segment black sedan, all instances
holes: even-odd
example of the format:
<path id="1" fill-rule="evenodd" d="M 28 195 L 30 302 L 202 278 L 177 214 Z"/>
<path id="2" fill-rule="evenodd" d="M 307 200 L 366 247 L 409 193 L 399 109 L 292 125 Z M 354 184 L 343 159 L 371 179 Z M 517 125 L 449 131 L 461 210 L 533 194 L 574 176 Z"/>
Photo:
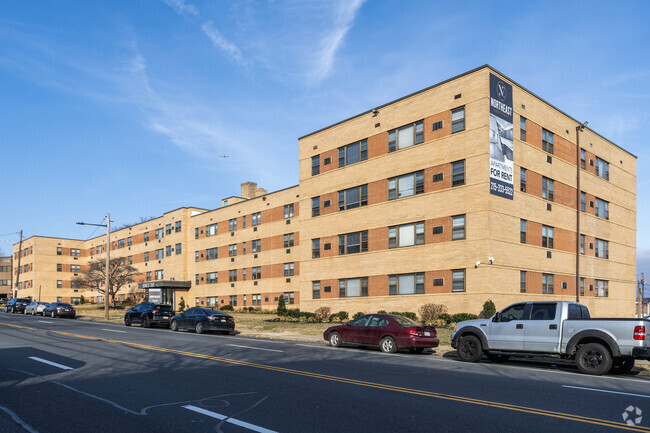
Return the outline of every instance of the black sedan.
<path id="1" fill-rule="evenodd" d="M 198 334 L 208 331 L 218 331 L 223 334 L 230 334 L 235 328 L 234 318 L 226 314 L 222 311 L 204 308 L 194 307 L 173 317 L 171 320 L 170 327 L 172 331 L 177 331 L 180 329 L 192 329 Z"/>
<path id="2" fill-rule="evenodd" d="M 138 323 L 143 327 L 147 328 L 156 325 L 161 325 L 166 327 L 170 327 L 170 321 L 175 313 L 173 309 L 170 305 L 162 304 L 157 304 L 149 302 L 144 302 L 139 304 L 125 313 L 124 320 L 125 326 L 129 326 L 133 323 Z"/>
<path id="3" fill-rule="evenodd" d="M 27 298 L 14 298 L 9 300 L 4 307 L 4 311 L 10 313 L 8 312 L 15 313 L 23 313 L 26 306 L 32 301 Z"/>
<path id="4" fill-rule="evenodd" d="M 53 318 L 58 316 L 59 317 L 66 317 L 75 318 L 76 311 L 72 305 L 68 303 L 59 302 L 55 302 L 50 304 L 50 305 L 43 309 L 43 316 L 49 316 Z"/>

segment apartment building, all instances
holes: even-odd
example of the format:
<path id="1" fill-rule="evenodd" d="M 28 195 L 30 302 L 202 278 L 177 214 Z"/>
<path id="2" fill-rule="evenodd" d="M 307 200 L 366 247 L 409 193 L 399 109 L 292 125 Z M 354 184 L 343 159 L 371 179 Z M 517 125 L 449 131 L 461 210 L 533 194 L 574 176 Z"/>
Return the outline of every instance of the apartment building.
<path id="1" fill-rule="evenodd" d="M 12 288 L 12 255 L 7 257 L 0 257 L 0 299 L 7 298 L 11 298 Z"/>
<path id="2" fill-rule="evenodd" d="M 275 308 L 281 295 L 292 306 L 309 312 L 326 305 L 334 311 L 416 311 L 420 305 L 431 302 L 447 305 L 450 312 L 478 312 L 488 298 L 500 308 L 514 301 L 548 299 L 572 300 L 578 297 L 597 315 L 634 315 L 636 242 L 636 157 L 487 65 L 299 138 L 299 185 L 269 193 L 251 182 L 242 184 L 241 195 L 227 198 L 217 210 L 182 208 L 111 234 L 111 254 L 126 257 L 140 272 L 123 295 L 161 288 L 167 298 L 177 304 L 182 296 L 187 305 Z M 79 288 L 67 287 L 71 267 L 104 253 L 105 236 L 86 241 L 33 237 L 23 243 L 22 295 L 48 284 L 47 298 L 73 296 Z M 61 248 L 63 257 L 50 261 L 55 248 Z"/>

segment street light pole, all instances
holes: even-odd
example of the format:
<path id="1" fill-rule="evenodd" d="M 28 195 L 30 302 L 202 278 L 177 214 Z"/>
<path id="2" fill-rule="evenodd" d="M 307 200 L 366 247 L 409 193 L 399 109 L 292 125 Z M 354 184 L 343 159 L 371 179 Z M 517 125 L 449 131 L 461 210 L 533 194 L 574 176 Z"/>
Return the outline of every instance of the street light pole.
<path id="1" fill-rule="evenodd" d="M 105 310 L 104 319 L 109 321 L 109 304 L 108 300 L 109 288 L 109 282 L 110 260 L 110 213 L 107 213 L 106 219 L 108 224 L 93 224 L 89 223 L 77 222 L 78 225 L 88 225 L 100 227 L 107 227 L 106 255 L 105 276 L 105 281 L 104 306 Z"/>
<path id="2" fill-rule="evenodd" d="M 576 302 L 580 302 L 580 271 L 579 273 L 580 265 L 580 243 L 581 239 L 580 228 L 581 200 L 580 175 L 581 163 L 581 149 L 579 143 L 580 132 L 582 132 L 586 126 L 588 122 L 584 122 L 583 124 L 576 126 L 576 172 L 577 180 L 576 195 L 577 199 L 576 206 L 576 272 L 575 276 L 576 280 Z"/>

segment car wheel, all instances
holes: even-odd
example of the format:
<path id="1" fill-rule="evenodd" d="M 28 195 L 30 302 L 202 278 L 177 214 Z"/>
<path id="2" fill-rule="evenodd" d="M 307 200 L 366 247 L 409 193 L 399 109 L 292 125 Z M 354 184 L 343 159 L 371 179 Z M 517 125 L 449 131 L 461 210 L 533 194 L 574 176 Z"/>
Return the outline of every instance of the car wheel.
<path id="1" fill-rule="evenodd" d="M 631 372 L 635 365 L 635 361 L 634 358 L 628 357 L 621 358 L 617 358 L 613 363 L 612 367 L 610 371 L 611 374 L 626 374 Z"/>
<path id="2" fill-rule="evenodd" d="M 329 343 L 331 347 L 339 347 L 342 345 L 342 341 L 339 333 L 337 332 L 332 332 L 329 337 Z"/>
<path id="3" fill-rule="evenodd" d="M 178 325 L 176 320 L 172 320 L 170 324 L 170 329 L 173 331 L 178 331 Z"/>
<path id="4" fill-rule="evenodd" d="M 412 353 L 417 353 L 419 354 L 423 353 L 424 349 L 423 347 L 412 347 L 408 350 Z"/>
<path id="5" fill-rule="evenodd" d="M 480 340 L 476 336 L 472 335 L 468 335 L 461 338 L 459 342 L 457 352 L 461 360 L 467 362 L 478 362 L 482 358 L 483 352 Z"/>
<path id="6" fill-rule="evenodd" d="M 198 322 L 195 326 L 195 332 L 198 334 L 202 334 L 204 330 L 203 325 L 201 322 Z"/>
<path id="7" fill-rule="evenodd" d="M 55 313 L 53 310 L 51 313 L 51 317 L 54 318 L 55 318 Z"/>
<path id="8" fill-rule="evenodd" d="M 487 357 L 491 362 L 498 363 L 506 362 L 509 358 L 509 357 L 510 356 L 506 355 L 487 353 L 486 355 Z"/>
<path id="9" fill-rule="evenodd" d="M 141 326 L 145 328 L 149 328 L 151 326 L 148 318 L 147 317 L 143 317 L 141 322 Z"/>
<path id="10" fill-rule="evenodd" d="M 581 346 L 576 353 L 576 364 L 579 371 L 585 374 L 597 375 L 601 375 L 608 372 L 611 369 L 613 362 L 612 356 L 607 348 L 601 344 L 597 343 L 589 343 Z"/>
<path id="11" fill-rule="evenodd" d="M 382 352 L 387 353 L 394 353 L 397 351 L 397 347 L 395 341 L 392 337 L 388 336 L 385 336 L 380 342 L 380 348 Z"/>
<path id="12" fill-rule="evenodd" d="M 127 316 L 125 316 L 124 321 L 124 325 L 127 326 L 131 326 L 131 319 Z"/>

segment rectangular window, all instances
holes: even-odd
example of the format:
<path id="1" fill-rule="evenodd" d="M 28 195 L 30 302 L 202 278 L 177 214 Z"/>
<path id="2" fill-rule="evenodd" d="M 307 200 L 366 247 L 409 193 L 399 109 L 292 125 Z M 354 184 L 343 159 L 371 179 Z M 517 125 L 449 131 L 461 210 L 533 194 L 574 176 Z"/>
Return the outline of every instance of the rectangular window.
<path id="1" fill-rule="evenodd" d="M 424 294 L 425 289 L 424 278 L 424 273 L 419 273 L 415 274 L 389 275 L 389 295 L 420 294 Z"/>
<path id="2" fill-rule="evenodd" d="M 155 251 L 155 257 L 158 261 L 159 260 L 164 258 L 164 251 L 162 248 Z"/>
<path id="3" fill-rule="evenodd" d="M 229 270 L 229 282 L 236 282 L 237 280 L 237 270 Z"/>
<path id="4" fill-rule="evenodd" d="M 465 215 L 452 216 L 452 240 L 458 240 L 465 239 Z"/>
<path id="5" fill-rule="evenodd" d="M 218 272 L 211 272 L 206 274 L 206 282 L 209 284 L 214 284 L 218 283 Z M 198 279 L 198 274 L 197 277 Z"/>
<path id="6" fill-rule="evenodd" d="M 585 292 L 585 279 L 581 277 L 580 279 L 580 283 L 579 292 L 581 296 L 584 296 Z"/>
<path id="7" fill-rule="evenodd" d="M 171 224 L 167 224 L 165 228 L 165 233 L 168 235 L 172 233 L 172 226 Z"/>
<path id="8" fill-rule="evenodd" d="M 252 305 L 255 306 L 261 306 L 261 294 L 253 294 L 252 297 Z"/>
<path id="9" fill-rule="evenodd" d="M 128 264 L 131 265 L 132 265 L 132 256 L 128 256 L 127 261 Z"/>
<path id="10" fill-rule="evenodd" d="M 71 248 L 70 250 L 71 256 L 76 257 L 80 257 L 81 255 L 81 250 L 79 249 Z"/>
<path id="11" fill-rule="evenodd" d="M 255 240 L 251 241 L 251 249 L 253 253 L 260 252 L 261 250 L 261 240 L 257 239 L 259 240 Z"/>
<path id="12" fill-rule="evenodd" d="M 257 266 L 259 267 L 252 267 L 251 270 L 252 279 L 255 280 L 261 279 L 261 267 Z"/>
<path id="13" fill-rule="evenodd" d="M 599 158 L 596 158 L 596 174 L 602 178 L 606 180 L 609 180 L 609 163 Z"/>
<path id="14" fill-rule="evenodd" d="M 313 156 L 311 160 L 312 162 L 312 176 L 320 173 L 320 157 L 318 154 L 317 156 Z"/>
<path id="15" fill-rule="evenodd" d="M 585 254 L 585 235 L 580 234 L 580 252 L 581 254 Z"/>
<path id="16" fill-rule="evenodd" d="M 291 234 L 285 234 L 284 237 L 284 244 L 283 242 L 284 248 L 294 247 L 294 233 L 289 233 Z"/>
<path id="17" fill-rule="evenodd" d="M 170 245 L 168 246 L 166 246 L 166 256 L 171 256 L 172 254 L 172 246 Z"/>
<path id="18" fill-rule="evenodd" d="M 217 235 L 218 233 L 218 225 L 216 222 L 215 224 L 207 225 L 205 229 L 206 233 L 206 236 L 210 236 Z"/>
<path id="19" fill-rule="evenodd" d="M 284 275 L 285 277 L 294 275 L 294 263 L 292 262 L 290 263 L 284 263 Z"/>
<path id="20" fill-rule="evenodd" d="M 62 255 L 62 249 L 61 247 L 57 247 L 57 255 Z"/>
<path id="21" fill-rule="evenodd" d="M 552 274 L 542 274 L 542 293 L 545 294 L 553 294 L 554 292 L 554 275 Z"/>
<path id="22" fill-rule="evenodd" d="M 146 281 L 151 281 L 152 279 L 152 273 L 151 271 L 147 271 L 146 274 Z"/>
<path id="23" fill-rule="evenodd" d="M 368 277 L 363 278 L 341 279 L 339 281 L 339 297 L 355 297 L 368 296 Z"/>
<path id="24" fill-rule="evenodd" d="M 198 239 L 199 237 L 199 228 L 197 228 L 199 227 L 195 228 L 195 239 Z"/>
<path id="25" fill-rule="evenodd" d="M 320 214 L 320 197 L 316 197 L 312 198 L 312 217 L 319 216 Z"/>
<path id="26" fill-rule="evenodd" d="M 163 237 L 164 237 L 164 229 L 162 228 L 155 230 L 155 239 L 159 239 Z"/>
<path id="27" fill-rule="evenodd" d="M 583 212 L 587 211 L 586 210 L 586 195 L 585 193 L 581 191 L 581 195 L 580 210 Z"/>
<path id="28" fill-rule="evenodd" d="M 245 281 L 246 281 L 247 277 L 247 270 L 248 269 L 244 268 L 242 270 L 242 280 Z"/>
<path id="29" fill-rule="evenodd" d="M 319 258 L 320 256 L 320 238 L 316 238 L 318 239 L 312 239 L 312 258 Z"/>
<path id="30" fill-rule="evenodd" d="M 320 293 L 321 285 L 320 281 L 312 281 L 312 299 L 320 299 Z"/>
<path id="31" fill-rule="evenodd" d="M 71 265 L 71 269 L 70 271 L 74 273 L 78 273 L 81 272 L 81 266 L 79 265 Z"/>
<path id="32" fill-rule="evenodd" d="M 261 213 L 259 212 L 255 213 L 254 212 L 251 216 L 251 225 L 254 226 L 261 224 Z"/>
<path id="33" fill-rule="evenodd" d="M 389 248 L 404 247 L 408 246 L 424 244 L 425 240 L 424 235 L 424 222 L 419 222 L 415 223 L 389 227 Z"/>
<path id="34" fill-rule="evenodd" d="M 392 152 L 396 150 L 406 148 L 424 142 L 424 124 L 422 120 L 393 130 L 388 132 L 388 152 Z"/>
<path id="35" fill-rule="evenodd" d="M 237 219 L 235 218 L 231 219 L 229 219 L 229 231 L 233 231 L 237 230 Z"/>
<path id="36" fill-rule="evenodd" d="M 520 168 L 520 188 L 521 192 L 526 192 L 526 187 L 527 171 L 524 167 Z"/>
<path id="37" fill-rule="evenodd" d="M 155 280 L 163 280 L 164 278 L 164 270 L 156 270 L 154 276 Z"/>
<path id="38" fill-rule="evenodd" d="M 367 159 L 367 140 L 363 140 L 343 147 L 338 148 L 338 167 L 342 167 L 362 161 Z"/>
<path id="39" fill-rule="evenodd" d="M 595 241 L 595 255 L 596 257 L 608 259 L 609 258 L 608 247 L 608 241 L 596 238 Z"/>
<path id="40" fill-rule="evenodd" d="M 144 255 L 144 261 L 147 262 L 150 260 L 150 254 L 149 252 L 145 252 Z"/>
<path id="41" fill-rule="evenodd" d="M 465 130 L 465 106 L 457 108 L 451 111 L 451 133 L 453 133 Z"/>
<path id="42" fill-rule="evenodd" d="M 242 228 L 246 228 L 246 215 L 245 215 L 243 216 L 242 217 Z"/>
<path id="43" fill-rule="evenodd" d="M 413 173 L 388 179 L 388 200 L 410 196 L 417 194 L 424 193 L 424 170 Z"/>
<path id="44" fill-rule="evenodd" d="M 125 239 L 122 239 L 118 240 L 118 248 L 124 248 L 125 246 Z"/>
<path id="45" fill-rule="evenodd" d="M 180 221 L 176 221 L 175 224 L 175 232 L 181 232 L 181 226 L 182 222 Z"/>
<path id="46" fill-rule="evenodd" d="M 551 154 L 554 154 L 553 150 L 554 134 L 544 129 L 542 131 L 542 146 L 543 150 Z"/>
<path id="47" fill-rule="evenodd" d="M 206 250 L 206 260 L 213 260 L 218 258 L 218 249 L 216 246 L 215 248 L 211 248 Z"/>
<path id="48" fill-rule="evenodd" d="M 127 246 L 132 246 L 132 237 L 128 237 L 127 240 Z"/>
<path id="49" fill-rule="evenodd" d="M 609 219 L 609 212 L 608 208 L 610 203 L 606 201 L 596 197 L 595 202 L 595 213 L 597 217 L 605 219 Z"/>
<path id="50" fill-rule="evenodd" d="M 294 304 L 294 292 L 285 292 L 283 295 L 285 300 L 285 304 L 290 305 L 290 304 Z"/>
<path id="51" fill-rule="evenodd" d="M 542 179 L 542 197 L 550 201 L 553 201 L 554 181 L 551 179 L 544 177 Z"/>
<path id="52" fill-rule="evenodd" d="M 57 288 L 62 288 L 62 280 L 57 280 Z"/>
<path id="53" fill-rule="evenodd" d="M 90 255 L 93 256 L 94 254 L 94 248 L 91 247 L 90 250 Z"/>
<path id="54" fill-rule="evenodd" d="M 549 226 L 543 225 L 542 228 L 542 247 L 549 248 L 553 249 L 553 236 L 554 228 Z"/>
<path id="55" fill-rule="evenodd" d="M 520 293 L 526 293 L 526 280 L 527 274 L 526 276 L 526 271 L 520 271 Z"/>
<path id="56" fill-rule="evenodd" d="M 289 204 L 284 206 L 284 219 L 291 218 L 294 216 L 294 204 Z"/>
<path id="57" fill-rule="evenodd" d="M 144 241 L 147 242 L 148 242 L 150 237 L 149 232 L 145 232 L 144 235 Z M 100 248 L 99 246 L 98 249 Z"/>
<path id="58" fill-rule="evenodd" d="M 465 292 L 465 269 L 457 269 L 452 271 L 452 292 Z"/>
<path id="59" fill-rule="evenodd" d="M 181 243 L 177 243 L 175 246 L 175 254 L 178 255 L 182 253 L 182 245 Z"/>
<path id="60" fill-rule="evenodd" d="M 527 240 L 527 221 L 522 219 L 521 221 L 520 219 L 520 243 L 526 244 Z"/>
<path id="61" fill-rule="evenodd" d="M 595 293 L 594 293 L 596 297 L 608 297 L 608 281 L 606 280 L 595 280 Z"/>
<path id="62" fill-rule="evenodd" d="M 195 251 L 195 262 L 199 262 L 199 251 Z"/>
<path id="63" fill-rule="evenodd" d="M 582 169 L 586 169 L 586 153 L 584 149 L 581 149 L 580 152 L 580 165 Z"/>
<path id="64" fill-rule="evenodd" d="M 229 252 L 229 257 L 232 257 L 237 256 L 237 244 L 232 244 L 228 246 Z"/>
<path id="65" fill-rule="evenodd" d="M 339 211 L 349 209 L 356 208 L 361 206 L 365 206 L 368 204 L 367 195 L 367 185 L 363 185 L 356 187 L 350 188 L 346 190 L 338 191 L 338 207 Z"/>
<path id="66" fill-rule="evenodd" d="M 452 163 L 452 186 L 465 185 L 465 160 L 460 160 L 462 161 L 457 161 Z"/>
<path id="67" fill-rule="evenodd" d="M 237 306 L 237 295 L 230 295 L 229 298 L 229 305 L 234 306 L 232 307 Z"/>
<path id="68" fill-rule="evenodd" d="M 57 272 L 61 272 L 62 270 L 62 264 L 57 264 Z"/>
<path id="69" fill-rule="evenodd" d="M 360 231 L 362 232 L 357 232 L 339 235 L 339 254 L 350 254 L 368 251 L 368 231 Z"/>
<path id="70" fill-rule="evenodd" d="M 526 141 L 526 118 L 522 117 L 520 117 L 520 138 L 522 141 Z"/>
<path id="71" fill-rule="evenodd" d="M 245 242 L 246 241 L 242 242 L 242 254 L 246 255 L 247 243 Z"/>

